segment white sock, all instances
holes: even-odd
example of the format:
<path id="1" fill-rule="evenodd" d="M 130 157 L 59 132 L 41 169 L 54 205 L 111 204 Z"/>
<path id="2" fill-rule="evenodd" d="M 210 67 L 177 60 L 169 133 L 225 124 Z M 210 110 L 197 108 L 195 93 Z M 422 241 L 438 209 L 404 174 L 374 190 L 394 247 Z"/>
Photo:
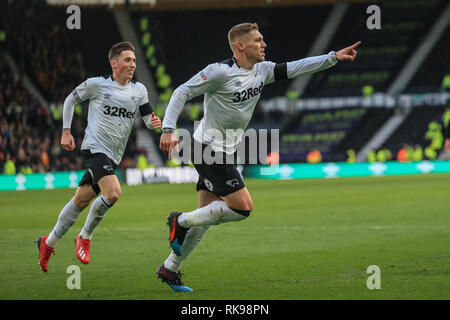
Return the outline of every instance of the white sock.
<path id="1" fill-rule="evenodd" d="M 186 234 L 185 239 L 183 243 L 183 253 L 181 256 L 177 256 L 173 251 L 164 262 L 164 267 L 173 272 L 178 272 L 183 262 L 189 255 L 199 243 L 206 232 L 209 228 L 209 226 L 197 226 L 189 229 Z"/>
<path id="2" fill-rule="evenodd" d="M 91 240 L 92 236 L 94 230 L 100 222 L 104 217 L 108 209 L 113 205 L 101 195 L 96 199 L 94 200 L 92 204 L 84 225 L 80 233 L 80 237 L 83 239 L 87 239 Z"/>
<path id="3" fill-rule="evenodd" d="M 69 229 L 74 223 L 83 209 L 77 207 L 74 203 L 73 198 L 72 198 L 61 211 L 56 224 L 52 231 L 50 233 L 46 241 L 46 244 L 51 247 L 55 247 L 57 243 Z"/>
<path id="4" fill-rule="evenodd" d="M 213 201 L 208 205 L 197 209 L 191 212 L 183 213 L 178 217 L 178 222 L 181 226 L 185 228 L 189 228 L 195 226 L 207 226 L 220 224 L 225 222 L 238 221 L 242 220 L 247 217 L 234 211 L 230 208 L 227 205 L 224 201 Z"/>

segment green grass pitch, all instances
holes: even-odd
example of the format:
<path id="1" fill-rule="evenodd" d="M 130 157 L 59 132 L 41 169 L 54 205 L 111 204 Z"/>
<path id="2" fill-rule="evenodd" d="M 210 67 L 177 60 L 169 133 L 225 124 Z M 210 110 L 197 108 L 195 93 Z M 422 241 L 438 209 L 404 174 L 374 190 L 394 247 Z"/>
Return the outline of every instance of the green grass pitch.
<path id="1" fill-rule="evenodd" d="M 450 174 L 432 174 L 410 176 L 273 181 L 245 180 L 254 200 L 254 209 L 251 217 L 245 220 L 212 227 L 197 248 L 185 262 L 182 269 L 184 283 L 195 290 L 191 293 L 175 293 L 166 285 L 155 278 L 155 272 L 169 253 L 166 217 L 170 211 L 192 211 L 198 203 L 194 184 L 179 185 L 157 184 L 132 187 L 124 186 L 121 199 L 115 204 L 95 231 L 91 247 L 91 263 L 83 266 L 75 257 L 74 238 L 83 225 L 88 210 L 83 211 L 75 224 L 56 247 L 56 255 L 51 257 L 48 274 L 41 272 L 38 263 L 38 253 L 34 241 L 38 236 L 47 235 L 55 224 L 60 210 L 74 194 L 74 189 L 7 192 L 0 192 L 0 234 L 1 252 L 0 267 L 1 299 L 197 299 L 201 300 L 262 299 L 279 300 L 324 299 L 450 299 Z M 66 272 L 69 265 L 78 265 L 81 271 L 81 289 L 68 290 L 66 283 L 69 276 Z M 370 265 L 379 265 L 381 289 L 369 290 L 366 285 L 369 275 L 365 272 Z"/>

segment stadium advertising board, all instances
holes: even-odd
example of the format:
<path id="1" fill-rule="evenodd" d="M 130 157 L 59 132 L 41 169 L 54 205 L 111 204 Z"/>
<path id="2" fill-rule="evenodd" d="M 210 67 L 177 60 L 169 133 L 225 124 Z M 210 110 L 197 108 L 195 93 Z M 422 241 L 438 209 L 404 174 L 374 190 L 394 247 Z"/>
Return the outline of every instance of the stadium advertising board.
<path id="1" fill-rule="evenodd" d="M 404 163 L 393 161 L 388 162 L 362 163 L 355 163 L 351 164 L 345 163 L 327 163 L 311 164 L 297 163 L 283 164 L 276 166 L 247 166 L 245 172 L 245 176 L 248 177 L 266 179 L 292 179 L 315 178 L 359 177 L 416 174 L 441 173 L 450 172 L 450 161 L 427 161 Z"/>
<path id="2" fill-rule="evenodd" d="M 179 183 L 194 183 L 198 181 L 198 174 L 193 167 L 184 166 L 186 167 L 174 167 L 148 168 L 143 170 L 139 169 L 127 169 L 125 173 L 126 181 L 126 185 L 140 185 L 146 183 L 152 183 L 165 182 L 178 184 Z"/>
<path id="3" fill-rule="evenodd" d="M 79 181 L 82 177 L 85 171 L 82 170 L 78 171 L 56 172 L 28 174 L 26 175 L 22 174 L 12 175 L 0 175 L 0 190 L 20 190 L 43 189 L 66 188 L 73 188 L 77 187 Z"/>
<path id="4" fill-rule="evenodd" d="M 345 137 L 352 131 L 362 118 L 366 111 L 364 108 L 355 108 L 353 109 L 340 109 L 329 111 L 312 111 L 303 115 L 297 125 L 289 132 L 284 133 L 281 138 L 280 149 L 280 155 L 281 161 L 296 162 L 305 161 L 308 152 L 314 149 L 318 150 L 325 156 L 332 154 L 334 150 Z"/>

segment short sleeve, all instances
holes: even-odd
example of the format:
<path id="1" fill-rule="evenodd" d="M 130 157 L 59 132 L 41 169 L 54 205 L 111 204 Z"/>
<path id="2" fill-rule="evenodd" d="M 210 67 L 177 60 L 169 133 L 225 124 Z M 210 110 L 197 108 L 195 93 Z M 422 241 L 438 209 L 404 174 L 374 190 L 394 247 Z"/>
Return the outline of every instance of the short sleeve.
<path id="1" fill-rule="evenodd" d="M 97 90 L 99 86 L 100 82 L 100 78 L 96 77 L 92 78 L 89 78 L 79 85 L 73 90 L 72 94 L 76 102 L 79 103 L 83 102 L 83 101 L 92 99 L 96 97 L 98 90 Z"/>

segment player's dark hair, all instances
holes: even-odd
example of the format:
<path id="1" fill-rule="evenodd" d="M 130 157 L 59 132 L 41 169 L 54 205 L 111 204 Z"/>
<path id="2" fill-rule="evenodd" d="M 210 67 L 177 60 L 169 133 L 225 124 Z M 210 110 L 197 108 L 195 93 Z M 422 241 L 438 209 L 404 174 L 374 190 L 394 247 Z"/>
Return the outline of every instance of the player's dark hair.
<path id="1" fill-rule="evenodd" d="M 110 61 L 120 55 L 122 51 L 130 50 L 134 52 L 135 52 L 135 49 L 133 45 L 129 41 L 125 41 L 113 45 L 109 52 L 108 57 Z"/>
<path id="2" fill-rule="evenodd" d="M 253 30 L 257 30 L 259 29 L 257 23 L 250 23 L 246 22 L 248 23 L 242 23 L 234 26 L 229 30 L 228 34 L 228 38 L 230 46 L 239 37 L 252 31 Z"/>

